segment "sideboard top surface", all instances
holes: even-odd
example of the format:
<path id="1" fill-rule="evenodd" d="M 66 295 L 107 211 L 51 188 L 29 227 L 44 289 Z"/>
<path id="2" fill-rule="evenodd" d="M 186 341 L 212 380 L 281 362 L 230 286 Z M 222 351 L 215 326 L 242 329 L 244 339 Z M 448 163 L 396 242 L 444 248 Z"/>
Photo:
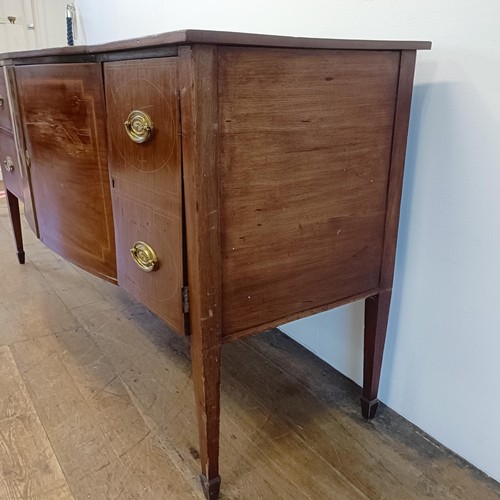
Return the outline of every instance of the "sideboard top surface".
<path id="1" fill-rule="evenodd" d="M 244 33 L 203 30 L 181 30 L 96 45 L 50 48 L 4 53 L 0 53 L 0 61 L 13 58 L 18 59 L 36 57 L 63 56 L 89 56 L 108 52 L 136 50 L 141 49 L 152 49 L 169 45 L 200 44 L 231 45 L 271 47 L 316 49 L 376 50 L 427 50 L 431 48 L 431 42 L 427 41 L 359 40 L 342 39 L 310 38 Z"/>

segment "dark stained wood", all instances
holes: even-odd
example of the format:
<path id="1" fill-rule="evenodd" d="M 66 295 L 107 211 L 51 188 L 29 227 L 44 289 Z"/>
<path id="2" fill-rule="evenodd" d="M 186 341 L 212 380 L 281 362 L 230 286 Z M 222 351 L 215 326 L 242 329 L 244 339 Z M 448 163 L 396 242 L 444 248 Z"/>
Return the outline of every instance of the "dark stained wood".
<path id="1" fill-rule="evenodd" d="M 101 45 L 88 47 L 88 52 L 92 53 L 139 48 L 153 47 L 171 44 L 203 44 L 251 46 L 293 48 L 306 48 L 364 50 L 427 50 L 431 48 L 431 43 L 423 41 L 395 41 L 330 39 L 293 37 L 248 33 L 228 32 L 205 30 L 182 30 L 149 36 L 131 40 L 112 42 Z"/>
<path id="2" fill-rule="evenodd" d="M 0 69 L 0 128 L 12 131 L 12 126 L 10 106 L 10 101 L 4 75 L 4 71 Z"/>
<path id="3" fill-rule="evenodd" d="M 0 53 L 0 60 L 4 59 L 30 57 L 69 56 L 95 54 L 127 50 L 144 49 L 167 45 L 202 44 L 231 45 L 273 47 L 289 48 L 365 50 L 429 50 L 432 42 L 424 41 L 404 41 L 356 40 L 292 37 L 261 34 L 216 31 L 206 30 L 180 30 L 138 38 L 90 46 L 82 46 L 64 47 L 6 53 Z"/>
<path id="4" fill-rule="evenodd" d="M 183 266 L 181 145 L 180 138 L 177 87 L 177 57 L 135 61 L 105 63 L 104 70 L 110 154 L 110 171 L 112 179 L 112 193 L 116 240 L 118 277 L 119 284 L 161 317 L 177 332 L 184 333 L 184 317 L 182 307 Z M 142 110 L 150 116 L 154 124 L 154 132 L 151 140 L 140 144 L 133 142 L 127 134 L 123 124 L 132 110 Z M 148 273 L 140 269 L 133 260 L 130 251 L 135 241 L 144 241 L 154 249 L 159 259 L 157 270 Z"/>
<path id="5" fill-rule="evenodd" d="M 82 267 L 109 280 L 116 280 L 116 265 L 113 223 L 108 173 L 105 116 L 101 69 L 98 64 L 69 64 L 64 65 L 26 66 L 16 68 L 16 77 L 27 149 L 31 159 L 31 179 L 41 238 L 44 243 L 62 256 Z"/>
<path id="6" fill-rule="evenodd" d="M 115 221 L 119 229 L 116 233 L 118 280 L 119 284 L 161 318 L 177 333 L 184 334 L 184 316 L 182 310 L 182 288 L 183 284 L 182 261 L 182 223 L 180 218 L 175 219 L 164 214 L 160 207 L 147 203 L 146 195 L 138 190 L 136 199 L 119 191 L 113 194 Z M 131 255 L 130 250 L 137 241 L 144 241 L 153 248 L 158 258 L 158 265 L 154 271 L 146 272 L 138 267 Z M 123 190 L 123 183 L 117 180 L 114 185 Z"/>
<path id="7" fill-rule="evenodd" d="M 3 180 L 7 189 L 20 199 L 23 199 L 23 195 L 21 171 L 13 134 L 9 131 L 0 128 L 0 162 Z M 7 170 L 7 166 L 6 162 L 10 159 L 9 164 L 12 162 L 11 170 Z"/>
<path id="8" fill-rule="evenodd" d="M 15 80 L 15 70 L 13 66 L 6 66 L 2 69 L 4 70 L 8 96 L 10 101 L 11 113 L 13 124 L 14 137 L 17 149 L 17 155 L 21 177 L 22 195 L 24 206 L 24 215 L 32 231 L 39 237 L 39 233 L 35 207 L 33 197 L 31 186 L 31 179 L 29 173 L 29 167 L 26 161 L 26 149 L 19 110 L 19 102 Z"/>
<path id="9" fill-rule="evenodd" d="M 19 201 L 17 197 L 7 189 L 6 191 L 9 213 L 12 225 L 15 240 L 18 259 L 20 264 L 25 264 L 25 254 L 23 246 L 23 242 L 21 224 L 19 205 Z"/>
<path id="10" fill-rule="evenodd" d="M 375 416 L 378 405 L 378 401 L 377 397 L 387 328 L 391 296 L 391 290 L 385 290 L 374 296 L 370 297 L 365 300 L 364 354 L 363 391 L 361 401 L 361 407 L 363 416 L 367 419 L 371 419 Z"/>
<path id="11" fill-rule="evenodd" d="M 407 140 L 416 56 L 416 51 L 402 51 L 401 58 L 395 120 L 390 172 L 390 179 L 387 197 L 387 214 L 385 223 L 383 256 L 380 280 L 380 286 L 382 290 L 392 287 L 393 281 L 400 208 Z"/>
<path id="12" fill-rule="evenodd" d="M 223 333 L 228 335 L 263 324 L 284 322 L 290 315 L 340 301 L 378 286 L 382 250 L 387 188 L 399 63 L 399 52 L 310 51 L 220 48 L 219 53 L 220 145 L 223 319 Z"/>
<path id="13" fill-rule="evenodd" d="M 387 209 L 384 234 L 384 244 L 380 280 L 380 294 L 365 300 L 364 365 L 363 394 L 361 400 L 362 415 L 369 420 L 375 416 L 378 405 L 377 398 L 389 312 L 394 269 L 404 167 L 411 101 L 416 54 L 414 51 L 403 51 L 401 56 L 393 138 L 391 157 L 390 178 L 387 196 Z"/>
<path id="14" fill-rule="evenodd" d="M 175 45 L 169 45 L 167 46 L 162 46 L 145 49 L 135 49 L 112 52 L 99 53 L 95 56 L 97 62 L 106 62 L 126 60 L 140 59 L 142 60 L 152 58 L 174 57 L 178 55 L 178 47 Z"/>
<path id="15" fill-rule="evenodd" d="M 301 37 L 295 37 L 260 34 L 201 30 L 187 30 L 184 32 L 185 42 L 190 43 L 201 43 L 222 45 L 267 47 L 321 49 L 366 50 L 400 50 L 404 49 L 413 50 L 427 50 L 431 48 L 431 42 L 423 41 L 352 40 L 344 39 L 309 38 Z"/>
<path id="16" fill-rule="evenodd" d="M 0 66 L 10 64 L 17 66 L 39 64 L 83 63 L 104 62 L 138 59 L 154 58 L 177 56 L 177 45 L 162 45 L 162 46 L 140 49 L 136 49 L 122 50 L 114 52 L 103 52 L 98 49 L 96 54 L 90 53 L 81 53 L 82 49 L 78 48 L 75 53 L 74 47 L 66 47 L 58 49 L 47 49 L 39 51 L 29 51 L 26 53 L 12 53 L 9 59 L 0 60 Z M 84 47 L 78 46 L 90 52 L 92 52 Z"/>
<path id="17" fill-rule="evenodd" d="M 67 64 L 90 63 L 97 62 L 97 57 L 94 55 L 52 55 L 54 56 L 32 57 L 14 57 L 5 61 L 4 64 L 17 66 L 43 64 Z"/>
<path id="18" fill-rule="evenodd" d="M 199 434 L 202 471 L 201 481 L 207 499 L 216 499 L 219 493 L 220 483 L 218 458 L 219 452 L 221 330 L 221 295 L 219 221 L 219 180 L 217 164 L 217 47 L 196 46 L 180 48 L 179 74 L 182 126 L 183 166 L 185 182 L 185 195 L 187 263 L 189 288 L 192 366 Z"/>
<path id="19" fill-rule="evenodd" d="M 23 265 L 25 261 L 25 253 L 23 247 L 23 243 L 19 204 L 19 199 L 24 199 L 23 184 L 22 166 L 19 158 L 14 135 L 14 125 L 12 121 L 13 111 L 12 106 L 16 107 L 16 103 L 13 100 L 9 87 L 7 67 L 0 70 L 0 167 L 2 174 L 2 178 L 5 185 L 9 211 L 11 221 L 17 250 L 18 261 Z"/>

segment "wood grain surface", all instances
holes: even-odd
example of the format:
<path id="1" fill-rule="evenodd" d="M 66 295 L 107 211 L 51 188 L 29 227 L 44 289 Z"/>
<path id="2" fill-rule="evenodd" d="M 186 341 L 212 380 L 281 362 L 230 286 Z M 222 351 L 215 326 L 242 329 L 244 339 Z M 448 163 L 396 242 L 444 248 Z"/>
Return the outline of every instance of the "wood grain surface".
<path id="1" fill-rule="evenodd" d="M 379 282 L 399 59 L 398 52 L 305 51 L 221 48 L 219 52 L 219 118 L 220 140 L 223 323 L 224 335 L 234 334 L 262 323 L 281 324 L 292 314 L 325 305 L 377 287 Z"/>
<path id="2" fill-rule="evenodd" d="M 185 279 L 183 271 L 182 184 L 181 155 L 177 87 L 177 58 L 162 58 L 152 60 L 104 63 L 104 70 L 110 152 L 110 169 L 112 180 L 112 195 L 114 212 L 119 284 L 161 317 L 177 332 L 184 333 L 184 316 L 182 306 L 182 288 Z M 141 110 L 150 116 L 154 124 L 154 130 L 151 139 L 144 143 L 134 143 L 125 131 L 124 123 L 132 110 Z M 133 260 L 130 250 L 136 241 L 143 241 L 150 245 L 158 256 L 159 264 L 155 271 L 148 273 L 140 269 Z"/>
<path id="3" fill-rule="evenodd" d="M 27 148 L 31 159 L 31 179 L 41 239 L 52 249 L 69 260 L 107 279 L 116 280 L 116 262 L 112 212 L 107 162 L 107 146 L 104 102 L 101 69 L 98 64 L 27 66 L 16 68 L 16 78 Z"/>

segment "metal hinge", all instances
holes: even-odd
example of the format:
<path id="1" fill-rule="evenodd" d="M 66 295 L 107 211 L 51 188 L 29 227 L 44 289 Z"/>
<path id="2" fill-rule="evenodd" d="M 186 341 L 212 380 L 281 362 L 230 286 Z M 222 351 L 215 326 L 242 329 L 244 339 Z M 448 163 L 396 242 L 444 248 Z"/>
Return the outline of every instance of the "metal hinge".
<path id="1" fill-rule="evenodd" d="M 189 311 L 189 301 L 188 286 L 183 286 L 182 289 L 182 301 L 183 313 L 187 314 Z"/>
<path id="2" fill-rule="evenodd" d="M 28 150 L 25 150 L 25 159 L 26 165 L 29 169 L 31 166 L 31 159 Z"/>

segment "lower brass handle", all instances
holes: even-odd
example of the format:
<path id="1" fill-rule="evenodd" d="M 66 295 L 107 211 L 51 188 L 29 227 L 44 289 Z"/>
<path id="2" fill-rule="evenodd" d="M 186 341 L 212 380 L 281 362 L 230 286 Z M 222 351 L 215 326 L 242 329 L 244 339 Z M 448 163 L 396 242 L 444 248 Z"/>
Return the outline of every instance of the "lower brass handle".
<path id="1" fill-rule="evenodd" d="M 154 125 L 149 115 L 141 110 L 134 110 L 128 115 L 127 119 L 124 123 L 125 128 L 128 135 L 134 142 L 139 143 L 147 142 L 151 137 L 154 129 Z"/>
<path id="2" fill-rule="evenodd" d="M 9 172 L 12 172 L 14 169 L 14 164 L 10 156 L 7 156 L 5 160 L 4 161 L 4 165 L 5 169 Z"/>
<path id="3" fill-rule="evenodd" d="M 0 107 L 2 107 L 4 103 L 4 98 L 0 93 Z"/>
<path id="4" fill-rule="evenodd" d="M 146 243 L 141 241 L 137 241 L 130 250 L 131 255 L 135 262 L 139 267 L 141 269 L 146 272 L 152 272 L 157 268 L 158 264 L 158 259 L 153 249 Z"/>

